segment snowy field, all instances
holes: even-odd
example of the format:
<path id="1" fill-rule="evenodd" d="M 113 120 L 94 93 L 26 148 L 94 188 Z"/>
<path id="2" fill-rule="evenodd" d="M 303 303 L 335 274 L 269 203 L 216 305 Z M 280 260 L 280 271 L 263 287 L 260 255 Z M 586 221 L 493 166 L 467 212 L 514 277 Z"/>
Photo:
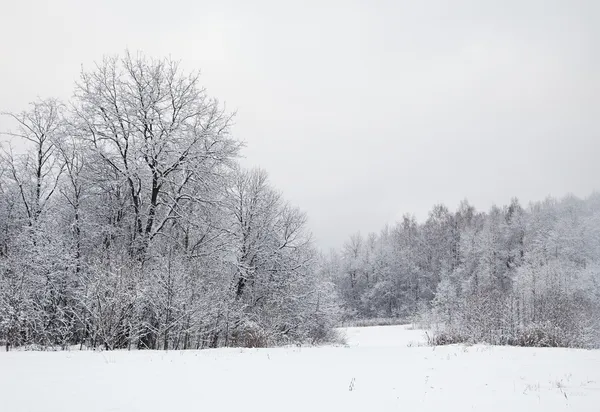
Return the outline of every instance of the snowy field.
<path id="1" fill-rule="evenodd" d="M 0 412 L 161 412 L 214 410 L 277 411 L 375 411 L 519 411 L 581 411 L 600 412 L 600 351 L 473 346 L 423 347 L 423 333 L 401 326 L 343 328 L 348 344 L 342 347 L 255 349 L 225 349 L 178 352 L 133 351 L 99 352 L 20 352 L 0 353 Z"/>

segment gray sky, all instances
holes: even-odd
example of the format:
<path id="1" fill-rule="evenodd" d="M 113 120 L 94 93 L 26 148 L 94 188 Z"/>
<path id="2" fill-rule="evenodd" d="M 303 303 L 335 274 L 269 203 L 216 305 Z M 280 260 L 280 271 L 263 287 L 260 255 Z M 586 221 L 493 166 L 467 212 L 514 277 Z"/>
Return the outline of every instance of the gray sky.
<path id="1" fill-rule="evenodd" d="M 571 192 L 582 197 L 600 188 L 600 1 L 443 1 L 341 0 L 321 1 L 111 0 L 88 2 L 76 0 L 0 0 L 0 110 L 20 110 L 37 96 L 68 98 L 80 69 L 107 54 L 120 53 L 126 48 L 159 57 L 169 55 L 183 61 L 184 68 L 201 69 L 208 92 L 238 112 L 234 134 L 247 143 L 245 165 L 267 168 L 273 183 L 292 201 L 307 212 L 319 246 L 339 247 L 351 233 L 377 231 L 409 211 L 422 221 L 433 204 L 443 202 L 453 210 L 464 197 L 481 209 L 519 197 L 524 204 L 550 195 L 561 196 Z"/>

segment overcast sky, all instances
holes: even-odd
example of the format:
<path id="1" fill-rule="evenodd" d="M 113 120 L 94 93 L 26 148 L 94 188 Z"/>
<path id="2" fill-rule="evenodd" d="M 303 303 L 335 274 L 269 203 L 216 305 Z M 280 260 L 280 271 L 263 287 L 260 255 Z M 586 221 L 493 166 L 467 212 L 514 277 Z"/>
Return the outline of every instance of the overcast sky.
<path id="1" fill-rule="evenodd" d="M 0 110 L 20 110 L 38 96 L 68 98 L 80 70 L 104 55 L 139 50 L 153 56 L 181 59 L 186 69 L 201 69 L 208 92 L 237 112 L 234 134 L 246 143 L 244 165 L 267 168 L 273 182 L 289 200 L 307 211 L 318 244 L 324 248 L 340 246 L 351 233 L 377 231 L 409 211 L 423 221 L 432 205 L 441 201 L 453 209 L 466 197 L 479 209 L 487 209 L 493 204 L 505 204 L 515 195 L 524 203 L 569 193 L 584 197 L 600 187 L 600 1 L 444 1 L 355 1 L 349 0 L 297 1 L 107 0 L 91 2 L 76 0 L 0 0 Z"/>

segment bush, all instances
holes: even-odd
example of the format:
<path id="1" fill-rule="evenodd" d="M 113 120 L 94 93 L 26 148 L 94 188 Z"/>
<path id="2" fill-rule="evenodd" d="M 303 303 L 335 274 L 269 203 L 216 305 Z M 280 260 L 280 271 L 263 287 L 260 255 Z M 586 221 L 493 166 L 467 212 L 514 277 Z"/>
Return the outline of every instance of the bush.
<path id="1" fill-rule="evenodd" d="M 516 346 L 533 347 L 583 347 L 582 343 L 571 337 L 561 329 L 548 323 L 544 324 L 535 324 L 519 329 L 514 336 L 507 340 L 504 344 Z"/>
<path id="2" fill-rule="evenodd" d="M 246 319 L 241 325 L 240 324 L 232 334 L 230 341 L 230 346 L 238 347 L 257 348 L 263 348 L 269 346 L 269 340 L 267 332 L 257 323 Z"/>
<path id="3" fill-rule="evenodd" d="M 311 345 L 332 344 L 336 344 L 341 345 L 345 344 L 345 339 L 340 332 L 334 329 L 328 328 L 319 328 L 314 330 L 310 331 L 310 339 L 309 341 Z"/>
<path id="4" fill-rule="evenodd" d="M 522 327 L 512 331 L 501 329 L 489 329 L 485 330 L 477 328 L 473 325 L 463 331 L 452 329 L 443 329 L 427 333 L 427 341 L 429 345 L 434 346 L 448 345 L 462 343 L 484 343 L 492 345 L 503 345 L 527 347 L 587 347 L 584 343 L 569 334 L 565 331 L 549 323 L 543 324 L 534 324 Z"/>
<path id="5" fill-rule="evenodd" d="M 457 332 L 449 331 L 435 331 L 437 332 L 426 333 L 428 345 L 433 346 L 441 346 L 454 344 L 465 343 L 469 343 L 469 338 L 465 335 L 461 334 Z"/>

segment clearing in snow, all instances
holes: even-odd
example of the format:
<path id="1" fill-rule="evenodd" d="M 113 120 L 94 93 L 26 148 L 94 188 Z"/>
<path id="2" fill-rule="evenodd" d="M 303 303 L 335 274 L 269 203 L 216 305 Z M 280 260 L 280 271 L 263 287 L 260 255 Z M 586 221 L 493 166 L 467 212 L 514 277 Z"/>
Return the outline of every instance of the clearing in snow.
<path id="1" fill-rule="evenodd" d="M 280 411 L 485 411 L 559 411 L 598 412 L 600 408 L 600 351 L 546 348 L 495 347 L 482 345 L 433 347 L 424 346 L 424 333 L 403 325 L 341 329 L 348 339 L 345 346 L 271 348 L 267 349 L 221 349 L 197 351 L 31 352 L 18 351 L 0 354 L 0 410 L 10 412 L 150 412 L 211 410 Z"/>

